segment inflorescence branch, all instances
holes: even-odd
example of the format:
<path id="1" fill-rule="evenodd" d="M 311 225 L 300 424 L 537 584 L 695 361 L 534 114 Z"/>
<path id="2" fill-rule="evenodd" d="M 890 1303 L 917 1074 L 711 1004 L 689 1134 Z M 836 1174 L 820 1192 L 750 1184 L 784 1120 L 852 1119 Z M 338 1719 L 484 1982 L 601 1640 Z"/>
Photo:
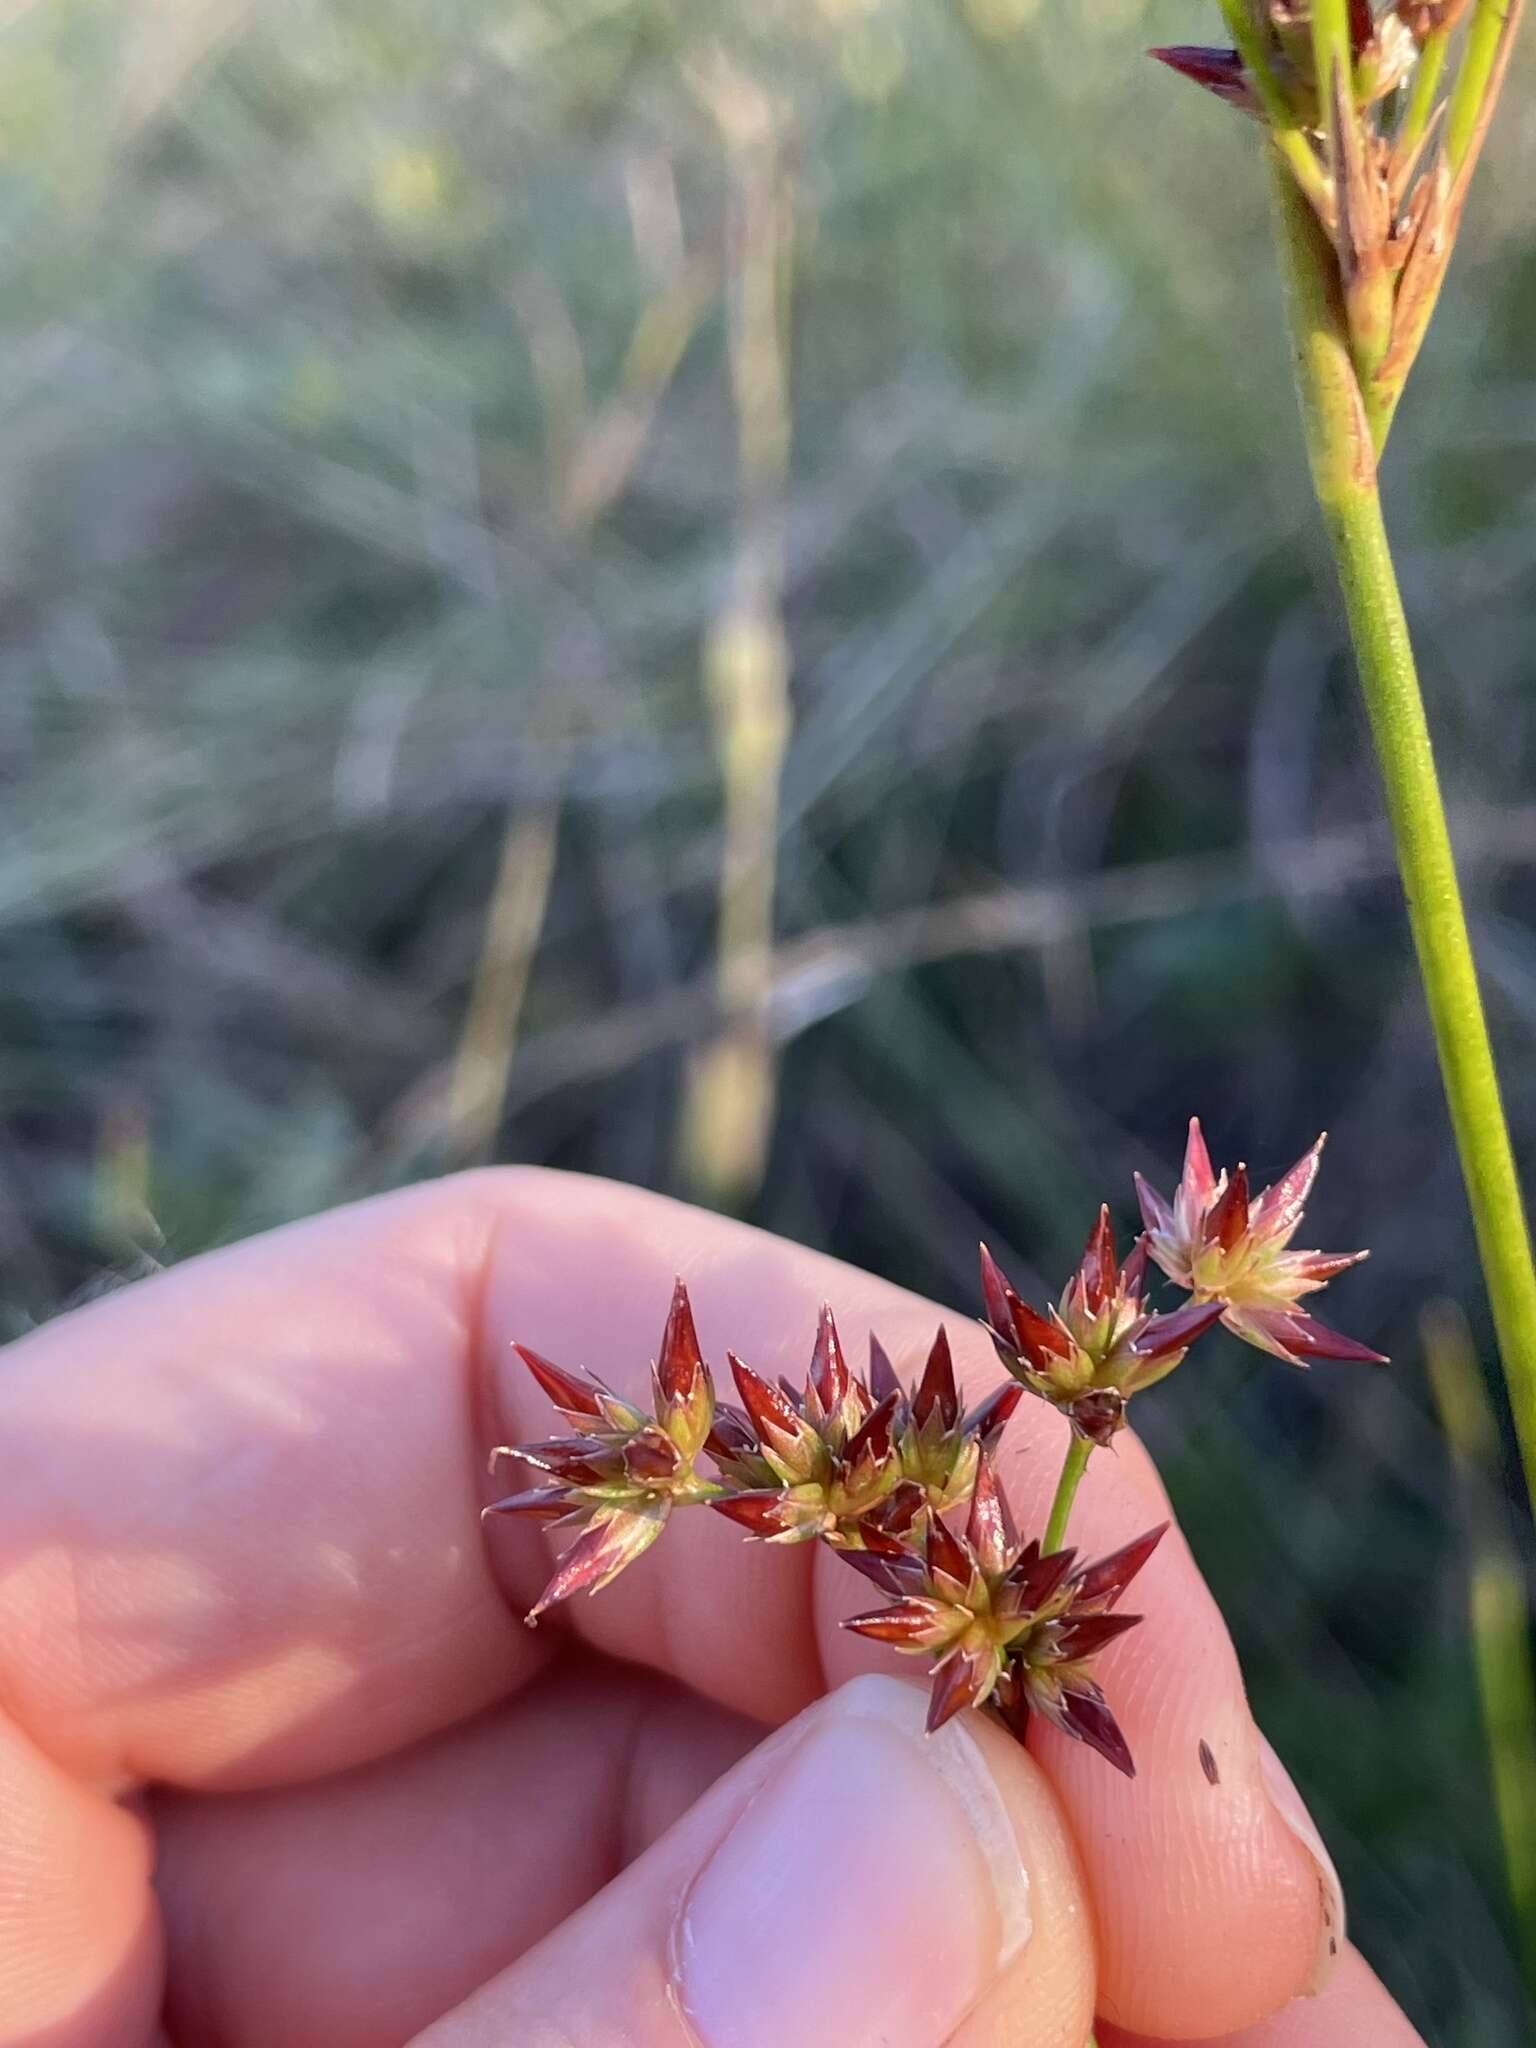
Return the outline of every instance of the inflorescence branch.
<path id="1" fill-rule="evenodd" d="M 1328 239 L 1351 356 L 1374 452 L 1379 455 L 1409 372 L 1419 352 L 1454 248 L 1470 183 L 1504 83 L 1525 0 L 1396 0 L 1378 14 L 1374 0 L 1219 0 L 1234 48 L 1175 46 L 1152 51 L 1162 62 L 1263 123 Z"/>
<path id="2" fill-rule="evenodd" d="M 586 1373 L 569 1372 L 521 1344 L 515 1347 L 570 1433 L 492 1453 L 532 1468 L 536 1483 L 488 1506 L 486 1515 L 533 1517 L 578 1531 L 528 1618 L 530 1623 L 562 1600 L 604 1587 L 653 1544 L 677 1509 L 707 1505 L 763 1542 L 826 1544 L 888 1597 L 889 1605 L 847 1620 L 845 1627 L 933 1663 L 930 1730 L 966 1707 L 987 1707 L 1021 1738 L 1035 1713 L 1134 1776 L 1132 1756 L 1092 1668 L 1098 1653 L 1140 1619 L 1115 1610 L 1164 1533 L 1155 1527 L 1110 1557 L 1086 1564 L 1063 1540 L 1078 1482 L 1091 1455 L 1124 1428 L 1129 1399 L 1168 1375 L 1215 1324 L 1299 1367 L 1316 1358 L 1385 1361 L 1304 1313 L 1300 1301 L 1363 1256 L 1290 1250 L 1318 1167 L 1322 1139 L 1271 1187 L 1251 1198 L 1245 1167 L 1215 1173 L 1197 1120 L 1191 1122 L 1183 1176 L 1170 1201 L 1138 1179 L 1144 1233 L 1121 1264 L 1107 1205 L 1061 1298 L 1041 1313 L 1024 1302 L 983 1245 L 981 1273 L 986 1328 L 1009 1377 L 974 1409 L 962 1407 L 947 1330 L 940 1326 L 915 1389 L 905 1389 L 875 1337 L 866 1376 L 849 1368 L 830 1307 L 821 1311 L 805 1386 L 772 1383 L 728 1353 L 740 1408 L 718 1400 L 683 1282 L 678 1281 L 652 1373 L 649 1413 Z M 1037 1539 L 1018 1535 L 997 1468 L 1000 1438 L 1026 1391 L 1061 1411 L 1072 1428 L 1071 1442 L 1049 1524 Z M 1152 1268 L 1188 1297 L 1165 1311 L 1147 1300 Z"/>

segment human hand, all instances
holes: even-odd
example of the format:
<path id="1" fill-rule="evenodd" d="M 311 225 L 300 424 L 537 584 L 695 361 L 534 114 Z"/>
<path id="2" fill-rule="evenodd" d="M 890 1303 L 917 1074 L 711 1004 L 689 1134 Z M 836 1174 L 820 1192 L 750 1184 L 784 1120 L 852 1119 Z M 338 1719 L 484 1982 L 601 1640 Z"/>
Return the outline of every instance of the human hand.
<path id="1" fill-rule="evenodd" d="M 1343 1938 L 1336 1882 L 1294 1790 L 1266 1764 L 1224 1628 L 1181 1540 L 1172 1532 L 1136 1584 L 1146 1623 L 1105 1652 L 1098 1667 L 1140 1767 L 1133 1783 L 1037 1722 L 1027 1753 L 981 1715 L 923 1739 L 924 1692 L 837 1624 L 868 1592 L 819 1547 L 766 1551 L 709 1514 L 690 1516 L 598 1602 L 575 1601 L 530 1633 L 519 1621 L 548 1572 L 547 1539 L 527 1526 L 479 1527 L 487 1447 L 543 1433 L 543 1399 L 510 1354 L 513 1336 L 629 1388 L 642 1385 L 675 1272 L 687 1277 L 707 1354 L 739 1349 L 769 1376 L 799 1370 L 820 1298 L 832 1298 L 851 1349 L 873 1322 L 903 1370 L 931 1338 L 934 1310 L 895 1288 L 743 1227 L 603 1182 L 528 1170 L 465 1175 L 352 1208 L 200 1260 L 58 1320 L 8 1349 L 0 1414 L 0 2048 L 491 2048 L 1079 2048 L 1098 2009 L 1100 2048 L 1219 2037 L 1231 2048 L 1411 2048 L 1417 2037 Z M 1073 1536 L 1101 1555 L 1167 1512 L 1151 1463 L 1127 1435 L 1117 1457 L 1093 1460 Z M 1043 1519 L 1066 1425 L 1032 1402 L 1010 1427 L 1002 1458 L 1021 1512 Z M 958 1316 L 949 1327 L 973 1395 L 997 1377 L 987 1341 Z"/>

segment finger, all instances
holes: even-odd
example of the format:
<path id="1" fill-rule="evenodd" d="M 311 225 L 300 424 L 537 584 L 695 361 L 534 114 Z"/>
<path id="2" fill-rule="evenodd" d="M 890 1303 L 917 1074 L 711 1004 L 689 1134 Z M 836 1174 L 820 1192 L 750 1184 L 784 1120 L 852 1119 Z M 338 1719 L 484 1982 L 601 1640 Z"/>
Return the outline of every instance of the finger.
<path id="1" fill-rule="evenodd" d="M 161 1976 L 160 1932 L 148 1885 L 150 1858 L 148 1831 L 134 1816 L 72 1779 L 0 1716 L 0 2042 L 7 2048 L 136 2048 L 150 2040 L 158 2007 Z"/>
<path id="2" fill-rule="evenodd" d="M 539 1669 L 552 1650 L 511 1615 L 488 1570 L 478 1518 L 483 1458 L 472 1411 L 478 1299 L 492 1234 L 528 1198 L 518 1177 L 477 1176 L 367 1203 L 201 1258 L 64 1317 L 8 1347 L 0 1443 L 9 1480 L 0 1501 L 0 1669 L 11 1711 L 50 1753 L 95 1781 L 263 1786 L 349 1767 L 478 1711 Z"/>
<path id="3" fill-rule="evenodd" d="M 851 1345 L 876 1321 L 894 1348 L 925 1344 L 936 1312 L 896 1289 L 736 1225 L 634 1191 L 556 1174 L 473 1175 L 387 1198 L 190 1265 L 41 1331 L 10 1350 L 3 1441 L 12 1482 L 0 1506 L 0 1661 L 12 1706 L 37 1739 L 83 1772 L 255 1786 L 357 1764 L 479 1709 L 537 1669 L 555 1631 L 529 1635 L 509 1619 L 476 1524 L 477 1470 L 487 1443 L 545 1434 L 548 1415 L 509 1350 L 513 1336 L 636 1388 L 643 1383 L 675 1271 L 688 1274 L 711 1355 L 731 1343 L 766 1371 L 802 1373 L 817 1301 L 835 1297 Z M 1170 1538 L 1137 1583 L 1146 1623 L 1108 1653 L 1103 1671 L 1142 1770 L 1132 1786 L 1088 1754 L 1047 1748 L 1087 1861 L 1105 1942 L 1101 1994 L 1110 2017 L 1152 2033 L 1247 2024 L 1302 1990 L 1327 1945 L 1316 1847 L 1270 1794 L 1230 1643 L 1186 1551 Z M 835 1626 L 861 1592 L 835 1558 L 742 1545 L 716 1516 L 683 1516 L 656 1555 L 568 1619 L 596 1645 L 643 1660 L 764 1721 L 792 1715 L 860 1654 Z M 1131 1443 L 1092 1467 L 1073 1537 L 1106 1550 L 1160 1517 L 1163 1501 L 1150 1465 Z M 1063 1447 L 1059 1419 L 1032 1402 L 1011 1427 L 1010 1470 L 1025 1511 L 1039 1519 Z M 549 1562 L 537 1533 L 498 1530 L 494 1560 L 519 1609 L 531 1603 Z M 956 1321 L 957 1356 L 975 1391 L 998 1377 L 987 1346 Z M 1199 1768 L 1203 1742 L 1220 1771 L 1214 1786 Z"/>
<path id="4" fill-rule="evenodd" d="M 923 1693 L 889 1678 L 858 1680 L 784 1729 L 733 1771 L 641 1859 L 531 1953 L 420 2037 L 419 2048 L 480 2048 L 610 2040 L 630 2048 L 844 2048 L 862 2041 L 912 2048 L 1080 2048 L 1090 2023 L 1093 1979 L 1088 1916 L 1069 1835 L 1042 1774 L 1004 1732 L 978 1719 L 925 1738 Z"/>
<path id="5" fill-rule="evenodd" d="M 1199 2048 L 1367 2048 L 1425 2048 L 1422 2040 L 1357 1951 L 1347 1946 L 1329 1986 L 1317 1997 L 1295 2001 L 1282 2012 L 1239 2033 L 1228 2033 L 1213 2041 L 1202 2040 Z M 1099 2048 L 1171 2048 L 1171 2044 L 1144 2040 L 1105 2024 L 1098 2031 Z"/>
<path id="6" fill-rule="evenodd" d="M 177 2040 L 236 2048 L 372 2048 L 408 2037 L 512 1962 L 607 1883 L 752 1747 L 760 1730 L 664 1681 L 590 1659 L 538 1680 L 515 1699 L 387 1760 L 320 1782 L 266 1793 L 161 1796 L 153 1801 L 169 1961 L 168 2019 Z"/>

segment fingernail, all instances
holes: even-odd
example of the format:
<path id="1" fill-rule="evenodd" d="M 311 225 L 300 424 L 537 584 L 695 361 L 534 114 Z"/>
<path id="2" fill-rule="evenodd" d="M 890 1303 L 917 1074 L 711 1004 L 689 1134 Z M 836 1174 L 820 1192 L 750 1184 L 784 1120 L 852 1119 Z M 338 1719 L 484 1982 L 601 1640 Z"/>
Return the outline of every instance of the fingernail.
<path id="1" fill-rule="evenodd" d="M 976 1741 L 958 1720 L 931 1737 L 924 1735 L 925 1701 L 917 1688 L 887 1677 L 857 1679 L 814 1710 L 806 1735 L 790 1749 L 715 1852 L 684 1902 L 673 1944 L 680 2002 L 703 2048 L 846 2048 L 853 2042 L 880 2042 L 883 2048 L 940 2048 L 1030 1934 L 1029 1879 L 1012 1822 Z"/>
<path id="2" fill-rule="evenodd" d="M 1321 1911 L 1321 1928 L 1313 1969 L 1303 1991 L 1314 1996 L 1324 1989 L 1337 1967 L 1346 1937 L 1346 1910 L 1341 1884 L 1328 1849 L 1291 1777 L 1267 1739 L 1261 1736 L 1260 1764 L 1266 1791 L 1278 1816 L 1308 1852 L 1317 1873 Z"/>

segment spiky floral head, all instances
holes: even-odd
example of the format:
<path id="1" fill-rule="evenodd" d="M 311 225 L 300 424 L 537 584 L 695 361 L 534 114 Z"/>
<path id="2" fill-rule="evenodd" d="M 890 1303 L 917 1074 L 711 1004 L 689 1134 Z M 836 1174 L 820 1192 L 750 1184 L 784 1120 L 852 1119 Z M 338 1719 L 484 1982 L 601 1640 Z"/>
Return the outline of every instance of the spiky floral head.
<path id="1" fill-rule="evenodd" d="M 696 1461 L 711 1437 L 715 1413 L 713 1382 L 702 1356 L 686 1287 L 678 1280 L 652 1374 L 653 1415 L 647 1415 L 590 1374 L 568 1372 L 520 1343 L 513 1347 L 575 1434 L 520 1446 L 503 1446 L 492 1452 L 492 1467 L 503 1457 L 519 1460 L 543 1476 L 543 1483 L 490 1504 L 484 1514 L 523 1516 L 576 1527 L 581 1531 L 528 1616 L 531 1623 L 548 1608 L 580 1591 L 598 1592 L 657 1540 L 673 1508 L 713 1499 L 722 1489 L 699 1472 Z"/>
<path id="2" fill-rule="evenodd" d="M 894 1393 L 898 1397 L 893 1430 L 905 1478 L 921 1487 L 927 1507 L 940 1512 L 971 1498 L 979 1456 L 994 1448 L 1023 1395 L 1022 1385 L 1006 1380 L 972 1410 L 963 1411 L 947 1331 L 941 1324 L 930 1347 L 919 1382 L 910 1396 L 905 1392 L 881 1343 L 871 1336 L 870 1390 L 878 1401 Z"/>
<path id="3" fill-rule="evenodd" d="M 988 1330 L 1005 1365 L 1030 1390 L 1064 1411 L 1080 1436 L 1103 1446 L 1123 1424 L 1126 1400 L 1174 1370 L 1193 1341 L 1220 1318 L 1221 1307 L 1196 1302 L 1167 1313 L 1152 1313 L 1146 1303 L 1147 1247 L 1140 1240 L 1121 1266 L 1107 1205 L 1101 1211 L 1082 1260 L 1058 1303 L 1043 1316 L 1019 1298 L 984 1245 L 981 1249 L 981 1269 Z"/>
<path id="4" fill-rule="evenodd" d="M 936 1515 L 928 1522 L 922 1554 L 895 1545 L 850 1556 L 848 1561 L 895 1598 L 889 1607 L 845 1621 L 850 1630 L 909 1653 L 929 1655 L 936 1664 L 927 1725 L 934 1730 L 964 1708 L 993 1703 L 1021 1737 L 1031 1711 L 1038 1711 L 1065 1733 L 1090 1745 L 1128 1775 L 1135 1775 L 1131 1752 L 1088 1665 L 1105 1644 L 1134 1627 L 1141 1617 L 1110 1613 L 1160 1541 L 1166 1523 L 1094 1566 L 1078 1569 L 1073 1549 L 1042 1555 L 1039 1542 L 1020 1543 L 991 1457 L 980 1459 L 965 1534 L 957 1536 Z"/>
<path id="5" fill-rule="evenodd" d="M 1385 1356 L 1335 1331 L 1299 1309 L 1298 1302 L 1368 1255 L 1364 1251 L 1337 1254 L 1289 1249 L 1316 1178 L 1326 1133 L 1274 1184 L 1251 1198 L 1245 1165 L 1215 1173 L 1197 1117 L 1191 1120 L 1182 1177 L 1170 1203 L 1138 1174 L 1137 1185 L 1151 1257 L 1172 1281 L 1189 1290 L 1196 1303 L 1219 1303 L 1223 1323 L 1243 1340 L 1299 1366 L 1319 1357 L 1384 1364 Z"/>
<path id="6" fill-rule="evenodd" d="M 841 1548 L 861 1545 L 864 1526 L 874 1519 L 890 1530 L 908 1527 L 926 1504 L 921 1489 L 905 1477 L 897 1433 L 905 1402 L 900 1387 L 893 1384 L 879 1399 L 847 1363 L 832 1311 L 822 1306 L 807 1383 L 801 1393 L 785 1382 L 775 1387 L 732 1353 L 729 1361 L 745 1412 L 745 1422 L 729 1410 L 712 1451 L 732 1489 L 714 1501 L 715 1508 L 757 1537 L 786 1544 L 822 1538 Z"/>

